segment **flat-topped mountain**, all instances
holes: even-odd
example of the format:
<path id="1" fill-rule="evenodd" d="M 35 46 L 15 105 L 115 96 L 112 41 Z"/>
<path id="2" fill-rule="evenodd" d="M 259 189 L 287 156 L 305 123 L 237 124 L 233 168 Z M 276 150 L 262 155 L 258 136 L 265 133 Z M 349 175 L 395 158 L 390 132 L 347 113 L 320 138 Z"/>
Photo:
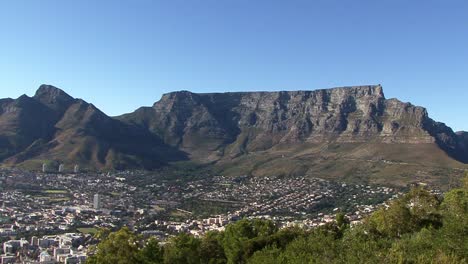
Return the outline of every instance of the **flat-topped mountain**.
<path id="1" fill-rule="evenodd" d="M 210 93 L 199 94 L 183 91 L 165 94 L 151 107 L 141 107 L 134 112 L 113 118 L 107 116 L 92 105 L 68 95 L 61 90 L 44 84 L 33 97 L 22 96 L 17 99 L 0 99 L 0 159 L 5 163 L 14 164 L 51 159 L 62 162 L 83 164 L 95 168 L 155 168 L 171 161 L 189 159 L 193 161 L 212 164 L 227 174 L 277 175 L 282 174 L 308 174 L 326 177 L 349 177 L 356 175 L 366 178 L 394 174 L 396 178 L 407 177 L 414 173 L 421 179 L 428 178 L 448 168 L 464 169 L 468 160 L 468 137 L 466 132 L 455 133 L 443 123 L 436 122 L 429 117 L 425 108 L 401 102 L 396 99 L 386 99 L 381 85 L 372 85 L 305 91 Z"/>
<path id="2" fill-rule="evenodd" d="M 200 158 L 217 158 L 228 155 L 234 157 L 245 153 L 271 149 L 276 146 L 300 143 L 364 143 L 369 142 L 411 144 L 437 144 L 456 160 L 468 162 L 468 155 L 464 148 L 464 141 L 448 127 L 429 118 L 426 109 L 392 99 L 386 100 L 381 85 L 337 88 L 311 91 L 271 92 L 249 92 L 197 94 L 185 91 L 166 94 L 152 107 L 143 107 L 132 113 L 117 118 L 131 124 L 138 125 L 161 137 L 167 143 L 191 154 L 202 153 Z"/>

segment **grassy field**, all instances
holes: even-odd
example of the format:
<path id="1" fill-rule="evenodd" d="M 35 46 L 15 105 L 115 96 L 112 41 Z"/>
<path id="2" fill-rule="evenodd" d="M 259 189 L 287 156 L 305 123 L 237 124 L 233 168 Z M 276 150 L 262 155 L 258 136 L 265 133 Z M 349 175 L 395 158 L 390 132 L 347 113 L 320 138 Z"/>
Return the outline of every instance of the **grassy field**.
<path id="1" fill-rule="evenodd" d="M 45 202 L 56 203 L 65 202 L 70 200 L 71 198 L 68 191 L 67 190 L 53 189 L 46 189 L 48 190 L 37 191 L 31 194 L 35 199 L 40 200 L 44 200 Z"/>
<path id="2" fill-rule="evenodd" d="M 55 190 L 50 189 L 48 190 L 44 190 L 44 193 L 51 194 L 66 194 L 69 192 L 66 190 L 61 190 L 53 189 Z"/>
<path id="3" fill-rule="evenodd" d="M 89 234 L 93 235 L 97 233 L 98 229 L 94 228 L 77 228 L 77 230 L 81 233 L 85 234 Z"/>
<path id="4" fill-rule="evenodd" d="M 71 199 L 68 197 L 59 197 L 55 198 L 49 198 L 49 201 L 52 202 L 63 202 L 68 201 Z"/>
<path id="5" fill-rule="evenodd" d="M 184 221 L 188 219 L 192 214 L 184 212 L 180 210 L 174 209 L 169 214 L 169 219 L 175 221 Z"/>
<path id="6" fill-rule="evenodd" d="M 162 212 L 166 210 L 162 207 L 157 205 L 154 205 L 152 206 L 153 210 L 154 210 L 158 212 Z"/>

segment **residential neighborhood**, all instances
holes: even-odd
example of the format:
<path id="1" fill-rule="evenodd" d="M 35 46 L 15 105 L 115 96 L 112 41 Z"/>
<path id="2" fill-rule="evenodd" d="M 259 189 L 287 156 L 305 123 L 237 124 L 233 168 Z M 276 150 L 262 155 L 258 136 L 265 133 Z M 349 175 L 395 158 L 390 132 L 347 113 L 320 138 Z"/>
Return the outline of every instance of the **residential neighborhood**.
<path id="1" fill-rule="evenodd" d="M 152 179 L 148 172 L 129 171 L 106 173 L 81 173 L 75 170 L 71 172 L 31 172 L 14 169 L 3 169 L 0 173 L 0 179 L 2 191 L 0 195 L 0 236 L 3 243 L 0 263 L 84 263 L 88 248 L 97 242 L 92 236 L 102 228 L 113 230 L 126 226 L 146 237 L 156 237 L 160 242 L 183 231 L 199 237 L 212 230 L 222 231 L 228 224 L 244 218 L 270 219 L 282 227 L 298 226 L 312 228 L 332 221 L 338 212 L 344 213 L 352 223 L 357 223 L 365 216 L 389 200 L 401 194 L 399 188 L 364 184 L 349 184 L 308 177 L 253 177 L 245 175 L 234 177 L 218 175 L 186 180 L 182 179 L 168 180 Z M 132 180 L 139 177 L 147 177 L 144 182 Z"/>

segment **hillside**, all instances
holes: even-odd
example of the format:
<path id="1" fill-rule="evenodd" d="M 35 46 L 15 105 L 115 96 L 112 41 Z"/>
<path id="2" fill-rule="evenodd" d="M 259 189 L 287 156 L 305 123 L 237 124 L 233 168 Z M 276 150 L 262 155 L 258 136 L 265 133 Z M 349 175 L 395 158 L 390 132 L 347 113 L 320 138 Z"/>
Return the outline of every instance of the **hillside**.
<path id="1" fill-rule="evenodd" d="M 5 99 L 1 101 L 0 122 L 0 159 L 6 164 L 18 164 L 38 169 L 44 161 L 51 160 L 66 164 L 70 169 L 74 164 L 78 164 L 85 168 L 95 169 L 110 168 L 122 169 L 132 167 L 156 168 L 173 159 L 179 160 L 184 158 L 183 153 L 173 149 L 165 144 L 155 136 L 137 127 L 128 125 L 107 116 L 93 105 L 82 100 L 73 98 L 61 90 L 52 86 L 42 85 L 32 98 L 24 95 L 17 99 Z"/>
<path id="2" fill-rule="evenodd" d="M 24 95 L 16 99 L 0 99 L 0 160 L 5 164 L 39 168 L 43 160 L 54 160 L 67 164 L 77 164 L 94 169 L 114 168 L 118 169 L 135 168 L 154 169 L 173 161 L 190 160 L 197 163 L 210 164 L 222 173 L 234 175 L 249 174 L 256 176 L 300 174 L 329 178 L 341 178 L 352 180 L 402 184 L 415 181 L 427 181 L 447 185 L 453 180 L 444 175 L 460 175 L 468 166 L 468 137 L 466 132 L 454 133 L 449 127 L 430 118 L 425 108 L 402 102 L 396 99 L 386 99 L 381 85 L 346 87 L 308 91 L 212 93 L 200 94 L 183 91 L 166 94 L 151 107 L 141 107 L 134 112 L 113 118 L 106 115 L 94 106 L 80 99 L 75 99 L 56 87 L 43 84 L 32 98 Z"/>

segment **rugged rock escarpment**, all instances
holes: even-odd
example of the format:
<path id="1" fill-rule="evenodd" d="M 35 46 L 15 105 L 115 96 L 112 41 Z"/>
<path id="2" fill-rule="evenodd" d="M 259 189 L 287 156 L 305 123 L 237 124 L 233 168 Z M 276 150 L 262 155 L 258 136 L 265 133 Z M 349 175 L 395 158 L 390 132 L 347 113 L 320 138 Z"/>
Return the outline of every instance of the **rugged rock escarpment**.
<path id="1" fill-rule="evenodd" d="M 436 143 L 451 156 L 462 161 L 466 160 L 467 154 L 459 137 L 450 128 L 429 118 L 426 109 L 401 102 L 396 99 L 385 99 L 382 87 L 377 85 L 306 91 L 216 93 L 198 94 L 185 91 L 166 94 L 151 107 L 140 108 L 133 113 L 118 117 L 122 121 L 141 126 L 162 138 L 166 143 L 197 156 L 207 156 L 214 159 L 227 155 L 237 156 L 250 151 L 266 150 L 281 144 L 295 144 L 303 142 L 319 143 L 324 142 L 369 142 L 417 144 L 425 144 Z"/>
<path id="2" fill-rule="evenodd" d="M 58 88 L 43 84 L 32 98 L 24 95 L 16 99 L 0 99 L 0 162 L 10 164 L 32 164 L 37 167 L 45 160 L 54 160 L 67 164 L 77 164 L 92 168 L 140 168 L 153 169 L 172 161 L 191 159 L 198 162 L 210 162 L 246 164 L 242 157 L 254 158 L 251 167 L 260 168 L 265 165 L 254 161 L 268 159 L 272 161 L 285 155 L 281 151 L 289 149 L 289 155 L 303 155 L 290 159 L 297 161 L 304 167 L 312 166 L 310 161 L 318 162 L 324 159 L 342 161 L 360 159 L 364 161 L 393 159 L 395 164 L 406 163 L 405 159 L 411 159 L 414 164 L 441 166 L 458 166 L 459 162 L 468 163 L 468 135 L 463 132 L 456 134 L 448 127 L 429 118 L 426 109 L 392 99 L 385 99 L 382 87 L 378 85 L 347 87 L 309 91 L 212 93 L 200 94 L 184 91 L 165 94 L 151 107 L 143 107 L 132 113 L 114 118 L 107 116 L 93 105 L 79 99 L 75 99 Z M 439 153 L 428 162 L 428 148 Z"/>

